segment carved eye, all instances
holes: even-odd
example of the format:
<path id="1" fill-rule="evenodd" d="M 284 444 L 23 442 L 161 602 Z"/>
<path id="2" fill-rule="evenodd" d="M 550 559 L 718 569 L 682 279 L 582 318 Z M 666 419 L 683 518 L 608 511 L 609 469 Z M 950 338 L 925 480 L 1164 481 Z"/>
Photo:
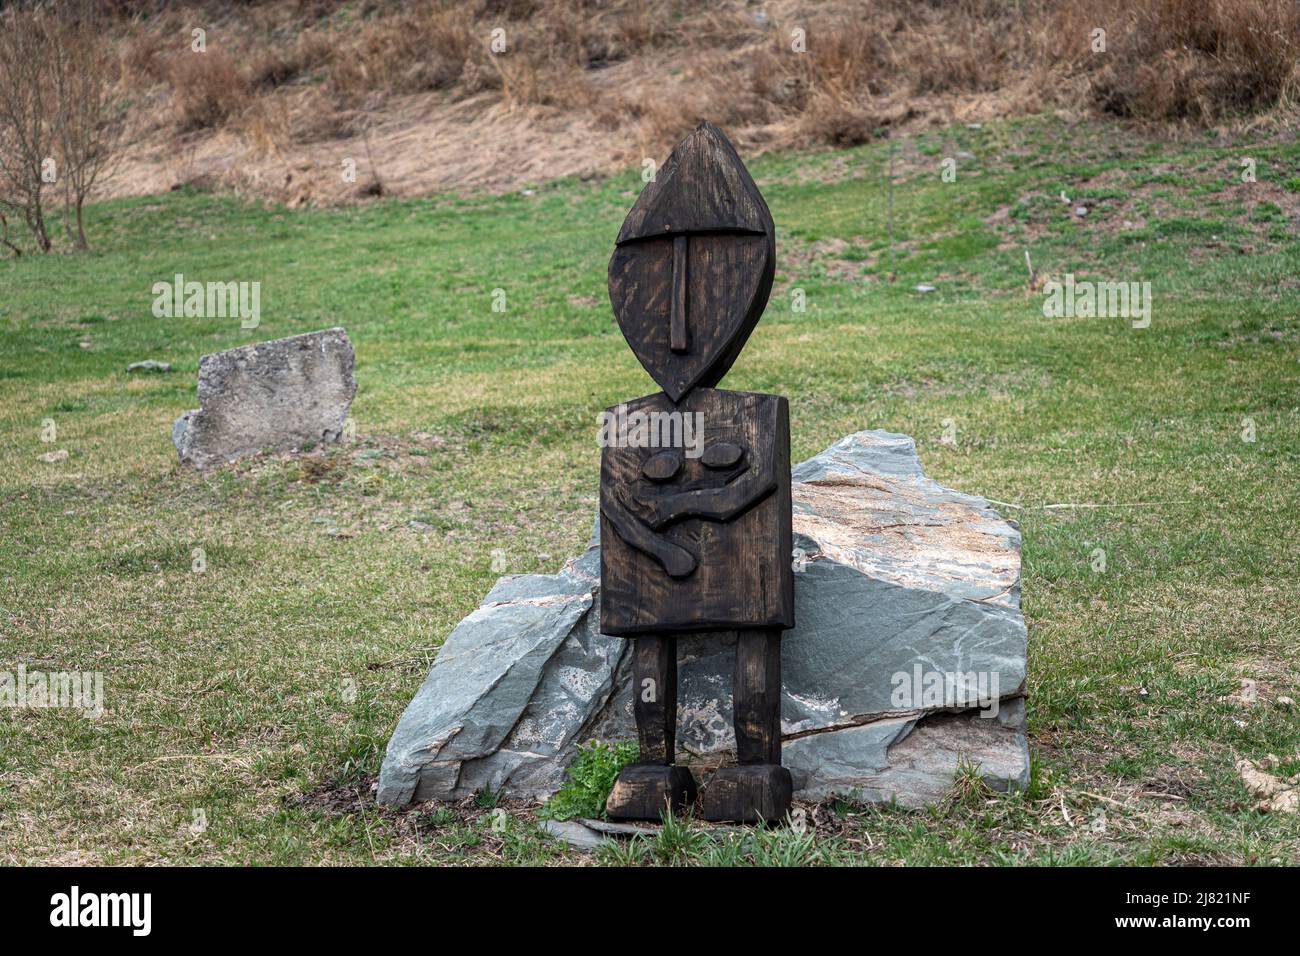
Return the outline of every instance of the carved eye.
<path id="1" fill-rule="evenodd" d="M 679 453 L 674 450 L 666 450 L 653 455 L 643 463 L 641 469 L 644 476 L 652 481 L 661 482 L 672 478 L 681 468 L 682 461 Z"/>
<path id="2" fill-rule="evenodd" d="M 730 467 L 736 464 L 741 458 L 743 454 L 743 449 L 736 445 L 728 442 L 718 442 L 706 448 L 702 457 L 702 461 L 705 466 L 716 469 Z"/>

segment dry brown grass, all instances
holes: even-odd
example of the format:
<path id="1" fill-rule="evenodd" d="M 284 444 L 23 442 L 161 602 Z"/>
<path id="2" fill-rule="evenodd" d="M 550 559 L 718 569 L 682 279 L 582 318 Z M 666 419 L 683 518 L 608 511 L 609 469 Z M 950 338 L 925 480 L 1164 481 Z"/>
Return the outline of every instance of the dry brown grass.
<path id="1" fill-rule="evenodd" d="M 251 100 L 251 86 L 246 75 L 229 53 L 219 48 L 202 53 L 192 52 L 180 54 L 169 61 L 166 68 L 171 91 L 171 101 L 178 129 L 185 132 L 218 126 L 228 120 L 241 114 Z"/>
<path id="2" fill-rule="evenodd" d="M 1291 0 L 1137 0 L 1121 6 L 1112 0 L 1085 0 L 1057 11 L 1049 21 L 1053 32 L 1072 41 L 1057 57 L 1061 67 L 1088 75 L 1091 104 L 1108 113 L 1157 120 L 1189 120 L 1210 124 L 1230 115 L 1294 106 L 1300 87 L 1300 6 Z M 1086 39 L 1093 27 L 1107 28 L 1107 55 L 1091 55 Z"/>
<path id="3" fill-rule="evenodd" d="M 290 44 L 264 47 L 253 51 L 251 61 L 247 69 L 247 80 L 253 88 L 264 91 L 274 89 L 330 63 L 335 47 L 334 39 L 323 31 L 307 30 L 300 33 Z"/>
<path id="4" fill-rule="evenodd" d="M 459 8 L 427 0 L 407 7 L 390 16 L 368 20 L 351 35 L 333 34 L 331 40 L 335 53 L 330 64 L 327 83 L 330 90 L 344 103 L 361 102 L 374 95 L 445 90 L 460 83 L 481 41 L 473 32 L 469 13 Z M 462 89 L 463 93 L 472 92 L 477 84 L 470 82 Z"/>
<path id="5" fill-rule="evenodd" d="M 1247 122 L 1261 115 L 1291 121 L 1300 88 L 1300 5 L 1293 0 L 879 0 L 870 4 L 833 0 L 811 6 L 792 0 L 682 4 L 666 0 L 421 0 L 407 1 L 278 0 L 233 9 L 224 4 L 190 9 L 122 0 L 120 56 L 124 83 L 143 105 L 168 95 L 179 131 L 229 128 L 260 156 L 280 155 L 356 136 L 360 128 L 426 123 L 445 138 L 448 117 L 472 117 L 499 130 L 502 110 L 530 136 L 600 134 L 622 145 L 598 151 L 606 159 L 658 155 L 704 116 L 721 123 L 748 149 L 857 144 L 901 122 L 983 118 L 1054 108 L 1104 113 L 1142 122 L 1205 124 Z M 191 55 L 183 41 L 195 22 L 209 27 L 209 52 Z M 1106 52 L 1094 52 L 1089 44 L 1096 28 L 1106 29 Z M 488 48 L 494 29 L 505 30 L 505 53 Z M 794 50 L 795 30 L 803 31 L 806 53 Z M 466 149 L 482 133 L 467 128 Z"/>

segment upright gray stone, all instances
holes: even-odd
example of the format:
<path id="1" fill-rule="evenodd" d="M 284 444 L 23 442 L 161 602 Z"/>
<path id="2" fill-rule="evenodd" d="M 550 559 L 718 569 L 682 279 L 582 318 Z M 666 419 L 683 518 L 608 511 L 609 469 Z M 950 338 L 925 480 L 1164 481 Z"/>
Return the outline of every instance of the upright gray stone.
<path id="1" fill-rule="evenodd" d="M 835 794 L 922 804 L 942 797 L 962 761 L 974 764 L 994 788 L 1026 786 L 1029 772 L 1023 705 L 1027 634 L 1019 608 L 1019 532 L 979 498 L 953 491 L 924 476 L 910 437 L 869 430 L 849 436 L 794 469 L 796 626 L 782 637 L 784 762 L 792 771 L 798 799 L 820 799 Z M 501 578 L 480 607 L 454 629 L 390 740 L 378 788 L 381 802 L 462 798 L 485 786 L 540 799 L 557 789 L 580 741 L 635 738 L 628 643 L 599 632 L 599 549 L 594 537 L 590 547 L 556 574 Z M 730 701 L 734 635 L 709 633 L 679 640 L 679 758 L 703 777 L 735 756 Z"/>
<path id="2" fill-rule="evenodd" d="M 253 344 L 201 357 L 197 392 L 201 408 L 186 412 L 175 421 L 172 435 L 180 460 L 201 470 L 264 451 L 294 450 L 309 444 L 338 441 L 357 387 L 354 376 L 355 354 L 344 328 L 336 328 Z"/>

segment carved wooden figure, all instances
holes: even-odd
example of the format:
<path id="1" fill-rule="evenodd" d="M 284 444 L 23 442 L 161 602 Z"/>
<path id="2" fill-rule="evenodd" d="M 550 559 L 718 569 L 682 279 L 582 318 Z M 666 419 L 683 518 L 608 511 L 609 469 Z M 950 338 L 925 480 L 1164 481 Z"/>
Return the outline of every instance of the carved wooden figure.
<path id="1" fill-rule="evenodd" d="M 735 360 L 766 306 L 774 274 L 776 237 L 768 208 L 729 140 L 707 121 L 682 141 L 640 195 L 622 226 L 609 267 L 610 300 L 628 344 L 662 391 L 607 410 L 601 473 L 602 631 L 634 639 L 634 706 L 642 759 L 621 771 L 606 808 L 615 818 L 658 819 L 666 806 L 682 813 L 696 798 L 696 784 L 688 768 L 675 765 L 677 634 L 730 630 L 737 635 L 733 699 L 738 766 L 717 770 L 704 791 L 703 812 L 707 820 L 779 820 L 788 812 L 792 790 L 789 771 L 780 766 L 780 632 L 794 626 L 788 402 L 780 396 L 714 389 Z"/>

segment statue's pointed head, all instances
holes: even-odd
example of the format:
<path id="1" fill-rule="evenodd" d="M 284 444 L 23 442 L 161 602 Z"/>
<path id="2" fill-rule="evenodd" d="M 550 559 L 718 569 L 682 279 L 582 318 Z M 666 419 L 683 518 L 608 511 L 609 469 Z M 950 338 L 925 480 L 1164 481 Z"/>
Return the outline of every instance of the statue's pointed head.
<path id="1" fill-rule="evenodd" d="M 609 268 L 609 287 L 612 305 L 623 333 L 640 362 L 675 403 L 694 386 L 713 386 L 726 374 L 761 315 L 770 292 L 775 262 L 774 226 L 766 204 L 731 143 L 718 127 L 705 121 L 677 145 L 656 175 L 644 188 L 624 221 Z"/>

